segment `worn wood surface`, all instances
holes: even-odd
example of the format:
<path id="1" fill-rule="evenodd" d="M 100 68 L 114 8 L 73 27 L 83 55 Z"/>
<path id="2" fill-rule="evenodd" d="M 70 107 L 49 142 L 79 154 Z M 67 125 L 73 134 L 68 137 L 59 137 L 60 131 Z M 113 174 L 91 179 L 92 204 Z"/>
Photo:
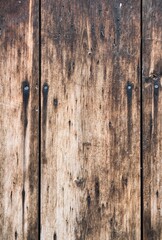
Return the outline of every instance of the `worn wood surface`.
<path id="1" fill-rule="evenodd" d="M 143 180 L 144 202 L 144 240 L 162 240 L 162 90 L 162 23 L 162 0 L 156 0 L 155 1 L 149 0 L 143 0 L 143 50 L 142 48 L 143 56 L 143 90 L 142 94 L 143 102 L 143 168 L 144 166 L 143 173 L 144 177 Z"/>
<path id="2" fill-rule="evenodd" d="M 38 36 L 37 32 L 38 26 L 38 0 L 15 1 L 13 0 L 8 1 L 2 0 L 0 2 L 0 239 L 5 240 L 21 239 L 36 240 L 38 236 L 37 218 L 38 214 L 38 140 L 38 51 Z"/>
<path id="3" fill-rule="evenodd" d="M 66 240 L 120 240 L 162 240 L 162 169 L 161 165 L 162 145 L 162 100 L 161 96 L 162 82 L 162 5 L 161 0 L 142 0 L 142 7 L 139 0 L 122 1 L 90 0 L 55 1 L 51 0 L 41 0 L 41 19 L 39 19 L 39 0 L 6 1 L 0 0 L 0 138 L 0 239 L 6 240 L 21 239 L 35 240 L 39 238 L 39 209 L 41 216 L 41 239 Z M 42 55 L 41 64 L 42 71 L 41 86 L 39 86 L 39 49 Z M 141 75 L 140 56 L 142 56 L 142 94 L 140 100 L 140 79 Z M 41 183 L 39 186 L 39 153 L 41 149 Z M 143 178 L 140 185 L 140 156 L 143 164 Z M 141 235 L 141 207 L 143 207 L 143 239 Z M 142 53 L 140 49 L 141 27 L 142 25 Z M 41 40 L 39 36 L 39 20 L 41 20 Z M 143 200 L 139 200 L 141 196 L 140 186 L 143 188 Z M 41 99 L 41 107 L 41 115 L 39 115 L 39 105 Z M 142 116 L 140 126 L 140 108 Z M 39 147 L 39 135 L 42 139 Z M 140 147 L 140 133 L 142 142 Z M 39 133 L 41 122 L 41 135 Z"/>
<path id="4" fill-rule="evenodd" d="M 140 63 L 140 0 L 118 1 L 80 0 L 65 1 L 42 0 L 42 95 L 42 160 L 41 183 L 41 239 L 98 240 L 109 240 L 122 239 L 136 240 L 140 239 L 140 125 Z"/>

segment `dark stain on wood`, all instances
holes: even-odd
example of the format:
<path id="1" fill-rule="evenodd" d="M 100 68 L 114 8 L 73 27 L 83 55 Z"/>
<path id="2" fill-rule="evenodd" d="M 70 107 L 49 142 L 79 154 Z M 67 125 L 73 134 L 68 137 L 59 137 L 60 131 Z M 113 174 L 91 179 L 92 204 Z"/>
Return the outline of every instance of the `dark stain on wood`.
<path id="1" fill-rule="evenodd" d="M 158 240 L 159 239 L 157 235 L 156 231 L 155 231 L 152 229 L 151 228 L 148 232 L 147 237 L 148 240 Z"/>
<path id="2" fill-rule="evenodd" d="M 24 126 L 24 136 L 26 133 L 26 129 L 28 124 L 27 113 L 29 99 L 30 89 L 29 83 L 26 79 L 25 82 L 24 80 L 22 84 L 23 100 L 23 114 L 24 118 L 23 116 Z"/>
<path id="3" fill-rule="evenodd" d="M 19 1 L 10 0 L 12 1 L 6 1 L 2 0 L 1 2 L 0 0 L 0 21 L 1 43 L 5 49 L 6 51 L 7 49 L 7 45 L 13 46 L 11 45 L 16 44 L 22 43 L 21 44 L 21 49 L 23 45 L 24 50 L 26 48 L 24 39 L 21 38 L 20 35 L 17 30 L 19 25 L 22 23 L 24 24 L 27 23 L 29 16 L 29 0 Z"/>
<path id="4" fill-rule="evenodd" d="M 145 214 L 144 218 L 145 216 L 144 222 L 145 220 L 145 224 L 144 227 L 145 225 L 144 231 L 148 230 L 147 231 L 146 233 L 145 231 L 145 234 L 144 239 L 151 240 L 156 240 L 161 238 L 158 238 L 157 232 L 151 227 L 151 221 L 150 214 L 146 215 L 148 214 Z"/>
<path id="5" fill-rule="evenodd" d="M 25 211 L 25 190 L 23 187 L 22 194 L 22 229 L 23 239 L 24 237 L 24 227 L 25 221 L 24 217 Z"/>
<path id="6" fill-rule="evenodd" d="M 12 192 L 11 190 L 10 197 L 11 203 L 12 205 Z"/>
<path id="7" fill-rule="evenodd" d="M 28 80 L 26 80 L 22 82 L 22 88 L 23 102 L 22 119 L 24 128 L 23 137 L 23 182 L 22 199 L 22 227 L 23 237 L 24 235 L 24 220 L 25 202 L 25 190 L 26 172 L 26 152 L 25 154 L 26 146 L 26 134 L 28 123 L 28 108 L 30 93 L 30 86 Z"/>
<path id="8" fill-rule="evenodd" d="M 72 122 L 71 124 L 71 120 L 68 121 L 69 129 L 70 129 Z"/>
<path id="9" fill-rule="evenodd" d="M 102 4 L 100 2 L 98 5 L 98 14 L 100 18 L 102 15 L 102 10 L 103 12 L 102 8 Z"/>
<path id="10" fill-rule="evenodd" d="M 58 234 L 54 233 L 53 238 L 53 240 L 57 240 L 57 235 Z"/>
<path id="11" fill-rule="evenodd" d="M 43 118 L 42 116 L 43 120 L 43 125 L 47 124 L 46 123 L 47 115 L 47 107 L 48 95 L 49 87 L 47 83 L 44 83 L 43 88 Z"/>
<path id="12" fill-rule="evenodd" d="M 105 38 L 105 27 L 103 21 L 99 26 L 97 17 L 101 19 L 102 15 L 98 16 L 98 12 L 102 13 L 102 4 L 98 1 L 76 1 L 75 4 L 71 4 L 69 1 L 56 3 L 57 2 L 52 2 L 49 8 L 46 5 L 48 13 L 53 17 L 52 24 L 52 29 L 49 29 L 49 37 L 54 42 L 54 46 L 57 46 L 56 51 L 57 49 L 58 56 L 61 61 L 62 51 L 64 49 L 71 52 L 74 57 L 76 53 L 74 50 L 76 50 L 80 43 L 80 33 L 84 40 L 82 42 L 83 49 L 88 53 L 88 39 L 87 30 L 85 29 L 82 35 L 80 32 L 80 24 L 78 20 L 84 17 L 89 19 L 90 23 L 90 30 L 91 52 L 94 53 L 97 48 L 98 43 L 97 42 L 98 34 L 103 42 Z M 63 21 L 62 22 L 62 18 L 67 20 Z"/>
<path id="13" fill-rule="evenodd" d="M 114 208 L 115 209 L 111 211 L 113 211 L 113 215 L 111 219 L 109 221 L 111 231 L 110 236 L 110 240 L 116 240 L 120 239 L 129 240 L 130 238 L 130 234 L 124 231 L 122 231 L 118 230 L 118 226 L 119 224 L 117 220 L 118 219 L 116 213 L 116 209 Z M 136 240 L 136 237 L 134 233 L 132 231 L 131 233 L 131 240 Z"/>
<path id="14" fill-rule="evenodd" d="M 157 139 L 158 123 L 158 107 L 159 91 L 159 86 L 160 88 L 159 80 L 161 80 L 157 78 L 156 80 L 155 78 L 154 85 L 154 132 L 153 134 L 155 143 L 154 141 L 154 145 L 155 144 L 157 143 Z"/>
<path id="15" fill-rule="evenodd" d="M 76 220 L 78 226 L 80 226 L 80 230 L 77 226 L 77 228 L 75 228 L 75 239 L 78 240 L 83 240 L 87 237 L 86 236 L 88 229 L 87 222 L 84 216 L 83 217 L 81 220 L 81 221 L 77 219 Z"/>
<path id="16" fill-rule="evenodd" d="M 161 79 L 156 79 L 154 82 L 154 106 L 157 106 L 158 104 L 159 88 L 160 87 L 159 80 Z"/>
<path id="17" fill-rule="evenodd" d="M 76 181 L 75 179 L 76 186 L 82 189 L 83 190 L 85 186 L 85 179 L 81 177 L 82 178 L 78 177 L 77 177 Z"/>
<path id="18" fill-rule="evenodd" d="M 91 146 L 91 143 L 89 142 L 83 142 L 83 151 L 84 153 L 85 149 L 89 150 Z"/>
<path id="19" fill-rule="evenodd" d="M 12 24 L 18 24 L 27 20 L 28 19 L 29 9 L 29 2 L 28 0 L 20 1 L 16 1 L 12 0 L 8 1 L 1 0 L 0 5 L 0 20 L 1 18 L 0 24 L 2 29 L 2 31 L 4 27 L 8 25 L 8 26 Z"/>
<path id="20" fill-rule="evenodd" d="M 110 193 L 109 193 L 112 198 L 115 197 L 119 196 L 119 191 L 117 187 L 116 188 L 116 184 L 114 180 L 112 181 L 111 182 L 110 189 Z"/>
<path id="21" fill-rule="evenodd" d="M 113 60 L 114 64 L 112 78 L 112 84 L 111 88 L 112 94 L 111 99 L 112 97 L 112 112 L 118 111 L 119 110 L 121 95 L 121 69 L 119 61 L 119 59 L 118 55 L 114 54 L 113 56 Z"/>
<path id="22" fill-rule="evenodd" d="M 94 177 L 94 195 L 91 196 L 91 194 L 89 190 L 87 192 L 86 202 L 87 208 L 84 209 L 83 212 L 80 213 L 80 219 L 76 218 L 77 226 L 75 229 L 75 235 L 76 239 L 80 240 L 81 239 L 86 239 L 86 237 L 94 236 L 96 234 L 94 233 L 99 234 L 100 230 L 101 219 L 101 215 L 100 196 L 100 186 L 99 179 L 98 177 Z"/>
<path id="23" fill-rule="evenodd" d="M 96 29 L 95 23 L 92 23 L 91 28 L 91 37 L 92 51 L 94 51 L 95 53 L 97 46 L 97 42 Z"/>
<path id="24" fill-rule="evenodd" d="M 110 223 L 111 235 L 111 240 L 118 239 L 117 232 L 116 233 L 117 224 L 118 224 L 116 220 L 116 211 L 115 206 L 113 210 L 113 215 L 110 220 L 109 223 Z"/>
<path id="25" fill-rule="evenodd" d="M 121 18 L 120 13 L 119 3 L 116 3 L 114 0 L 113 3 L 113 14 L 115 26 L 115 36 L 116 34 L 115 39 L 115 45 L 118 46 L 119 46 L 120 37 L 121 33 L 119 32 L 121 32 L 120 23 L 121 19 L 119 18 Z"/>
<path id="26" fill-rule="evenodd" d="M 25 190 L 23 188 L 22 193 L 22 201 L 24 207 L 25 201 Z"/>
<path id="27" fill-rule="evenodd" d="M 152 136 L 153 122 L 152 113 L 150 113 L 150 138 L 151 140 Z"/>
<path id="28" fill-rule="evenodd" d="M 54 97 L 53 104 L 55 108 L 55 110 L 58 106 L 58 100 L 59 99 L 55 98 Z"/>
<path id="29" fill-rule="evenodd" d="M 38 94 L 37 88 L 33 87 L 32 89 L 31 87 L 31 98 L 32 106 L 33 106 L 30 111 L 30 116 L 31 116 L 30 120 L 32 124 L 30 126 L 30 144 L 31 142 L 30 150 L 28 170 L 29 182 L 30 193 L 32 197 L 32 195 L 37 188 L 38 180 L 38 149 L 37 151 L 35 150 L 39 148 L 38 147 L 36 140 L 38 136 L 38 111 L 35 110 L 38 109 L 38 98 L 35 97 L 39 95 Z M 33 206 L 31 202 L 31 207 Z M 32 160 L 36 159 L 35 160 L 35 161 Z M 34 62 L 34 59 L 33 60 Z M 34 76 L 34 73 L 33 74 Z"/>
<path id="30" fill-rule="evenodd" d="M 47 163 L 46 154 L 46 129 L 47 113 L 47 109 L 48 95 L 49 87 L 47 83 L 44 83 L 43 88 L 43 110 L 42 115 L 43 113 L 42 118 L 42 132 L 43 142 L 42 157 L 42 161 L 45 165 Z"/>
<path id="31" fill-rule="evenodd" d="M 90 208 L 91 202 L 91 197 L 89 193 L 88 192 L 87 199 L 87 204 L 88 208 Z"/>
<path id="32" fill-rule="evenodd" d="M 144 201 L 145 205 L 144 210 L 144 239 L 155 240 L 160 239 L 161 237 L 161 230 L 160 223 L 157 222 L 156 225 L 152 226 L 151 219 L 152 214 L 151 211 L 151 191 L 152 186 L 150 182 L 150 179 L 153 173 L 152 160 L 154 163 L 155 159 L 155 158 L 150 159 L 150 155 L 156 157 L 157 152 L 158 136 L 158 129 L 159 119 L 158 114 L 159 110 L 158 108 L 160 89 L 160 74 L 154 71 L 150 76 L 145 78 L 145 84 L 147 84 L 147 88 L 144 89 L 144 110 L 143 114 L 144 120 L 143 129 L 143 154 L 145 167 L 144 170 L 144 177 L 145 175 L 144 182 Z M 158 199 L 159 193 L 157 189 L 156 194 L 157 199 Z"/>
<path id="33" fill-rule="evenodd" d="M 34 219 L 34 221 L 31 221 L 31 218 L 30 220 L 27 231 L 27 240 L 35 240 L 38 233 L 37 234 L 38 230 L 38 224 L 37 219 Z"/>
<path id="34" fill-rule="evenodd" d="M 100 190 L 99 178 L 97 176 L 95 179 L 95 195 L 96 203 L 99 204 Z"/>
<path id="35" fill-rule="evenodd" d="M 35 163 L 36 162 L 32 161 L 34 157 L 33 154 L 30 154 L 30 163 L 28 168 L 29 180 L 30 193 L 32 194 L 35 188 L 36 188 L 36 184 L 35 186 L 36 182 L 37 176 L 35 176 L 35 171 L 36 173 L 35 169 L 36 165 L 35 167 Z"/>
<path id="36" fill-rule="evenodd" d="M 105 28 L 103 24 L 100 24 L 100 38 L 103 42 L 105 38 Z"/>
<path id="37" fill-rule="evenodd" d="M 53 40 L 55 45 L 58 45 L 57 51 L 59 56 L 61 52 L 60 51 L 64 44 L 65 45 L 70 49 L 73 53 L 74 47 L 76 44 L 76 28 L 73 17 L 72 10 L 72 6 L 67 0 L 66 4 L 64 1 L 64 4 L 57 4 L 56 2 L 50 3 L 54 6 L 50 6 L 50 7 L 52 11 L 51 16 L 53 16 L 53 23 L 55 26 L 54 30 L 54 34 L 50 34 L 52 39 Z M 61 21 L 61 18 L 63 14 L 63 12 L 64 12 L 66 19 L 66 21 Z M 60 8 L 61 10 L 62 13 L 60 13 Z"/>
<path id="38" fill-rule="evenodd" d="M 122 176 L 122 186 L 123 188 L 127 187 L 128 183 L 128 179 L 127 176 Z"/>
<path id="39" fill-rule="evenodd" d="M 70 59 L 69 61 L 69 58 L 66 62 L 66 68 L 68 79 L 69 79 L 74 72 L 75 68 L 75 61 Z"/>
<path id="40" fill-rule="evenodd" d="M 133 128 L 132 123 L 132 97 L 133 85 L 129 82 L 127 82 L 126 90 L 127 92 L 127 115 L 128 113 L 127 119 L 127 123 L 128 127 L 127 125 L 128 133 L 128 151 L 131 151 L 132 141 L 132 126 Z"/>
<path id="41" fill-rule="evenodd" d="M 74 22 L 73 17 L 71 17 L 71 22 L 70 26 L 68 26 L 65 32 L 65 45 L 69 45 L 72 52 L 73 52 L 74 48 L 74 41 L 76 41 L 76 28 Z"/>
<path id="42" fill-rule="evenodd" d="M 17 240 L 18 236 L 18 234 L 16 230 L 15 232 L 15 240 Z"/>

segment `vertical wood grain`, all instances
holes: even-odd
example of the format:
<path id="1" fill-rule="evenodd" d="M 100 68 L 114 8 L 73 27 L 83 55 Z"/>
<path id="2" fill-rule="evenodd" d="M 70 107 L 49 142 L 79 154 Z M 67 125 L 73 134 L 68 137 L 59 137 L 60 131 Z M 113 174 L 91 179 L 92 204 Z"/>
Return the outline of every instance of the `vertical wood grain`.
<path id="1" fill-rule="evenodd" d="M 162 23 L 162 0 L 156 0 L 155 1 L 149 0 L 143 0 L 143 53 L 142 51 L 143 59 L 143 121 L 143 174 L 144 178 L 143 182 L 144 196 L 144 239 L 147 240 L 162 240 L 162 90 Z"/>
<path id="2" fill-rule="evenodd" d="M 0 239 L 7 240 L 18 240 L 26 239 L 34 240 L 38 239 L 38 225 L 37 221 L 38 217 L 38 106 L 38 59 L 38 0 L 7 1 L 1 0 L 0 3 Z"/>
<path id="3" fill-rule="evenodd" d="M 65 1 L 42 0 L 42 123 L 42 152 L 41 201 L 42 205 L 41 212 L 41 239 L 99 240 L 124 239 L 136 240 L 140 239 L 140 107 L 139 97 L 140 81 L 139 77 L 140 47 L 140 0 L 120 1 L 79 0 Z"/>

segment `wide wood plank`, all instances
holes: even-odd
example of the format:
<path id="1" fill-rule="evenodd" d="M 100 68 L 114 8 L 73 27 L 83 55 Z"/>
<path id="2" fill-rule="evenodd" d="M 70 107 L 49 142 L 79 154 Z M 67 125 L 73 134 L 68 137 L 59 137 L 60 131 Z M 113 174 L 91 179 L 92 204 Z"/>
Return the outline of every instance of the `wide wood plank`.
<path id="1" fill-rule="evenodd" d="M 26 0 L 16 1 L 12 0 L 8 1 L 0 0 L 0 239 L 7 240 L 20 239 L 18 240 L 27 239 L 34 240 L 38 239 L 38 225 L 37 221 L 38 217 L 38 101 L 38 48 L 38 0 Z"/>
<path id="2" fill-rule="evenodd" d="M 144 205 L 144 238 L 142 239 L 149 240 L 154 240 L 152 239 L 161 240 L 162 238 L 162 90 L 162 23 L 162 0 L 156 0 L 154 1 L 150 0 L 143 0 L 143 53 L 142 51 L 143 59 L 143 92 L 142 96 L 143 100 L 143 152 L 143 173 L 144 181 L 143 179 Z"/>
<path id="3" fill-rule="evenodd" d="M 41 239 L 82 240 L 106 240 L 125 239 L 136 240 L 140 239 L 140 146 L 140 65 L 140 0 L 123 1 L 89 0 L 63 0 L 42 0 L 42 123 L 42 147 L 41 196 Z"/>

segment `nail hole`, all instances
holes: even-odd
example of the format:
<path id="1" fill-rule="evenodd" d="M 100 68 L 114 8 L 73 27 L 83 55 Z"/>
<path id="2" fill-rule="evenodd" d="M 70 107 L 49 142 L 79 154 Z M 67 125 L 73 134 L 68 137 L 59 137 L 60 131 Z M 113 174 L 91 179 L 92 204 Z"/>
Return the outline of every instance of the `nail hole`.
<path id="1" fill-rule="evenodd" d="M 54 99 L 53 103 L 55 108 L 58 106 L 58 99 Z"/>
<path id="2" fill-rule="evenodd" d="M 29 91 L 29 86 L 24 86 L 24 91 Z"/>
<path id="3" fill-rule="evenodd" d="M 48 93 L 48 91 L 49 87 L 47 83 L 46 82 L 43 86 L 43 91 L 44 93 Z"/>

